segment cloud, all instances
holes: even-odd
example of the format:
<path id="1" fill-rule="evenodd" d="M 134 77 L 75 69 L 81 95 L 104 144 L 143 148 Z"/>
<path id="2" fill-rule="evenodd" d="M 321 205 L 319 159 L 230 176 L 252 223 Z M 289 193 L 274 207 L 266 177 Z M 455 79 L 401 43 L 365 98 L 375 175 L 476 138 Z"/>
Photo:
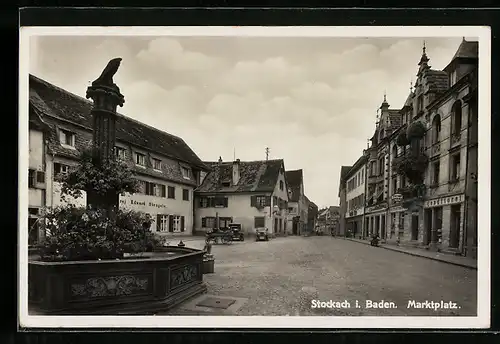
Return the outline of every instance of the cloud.
<path id="1" fill-rule="evenodd" d="M 137 58 L 141 61 L 148 64 L 152 64 L 158 67 L 171 70 L 185 72 L 191 72 L 204 71 L 216 68 L 221 61 L 217 58 L 209 56 L 199 52 L 185 50 L 179 41 L 171 38 L 158 38 L 150 41 L 147 48 L 141 51 L 137 54 Z"/>
<path id="2" fill-rule="evenodd" d="M 83 37 L 40 37 L 31 43 L 32 49 L 30 71 L 52 83 L 83 96 L 89 82 L 97 77 L 110 59 L 118 56 L 124 59 L 115 79 L 125 96 L 124 114 L 183 138 L 203 160 L 215 160 L 221 155 L 224 160 L 232 160 L 235 152 L 238 158 L 245 160 L 265 159 L 265 147 L 271 148 L 271 158 L 283 158 L 287 169 L 304 169 L 306 195 L 321 207 L 338 204 L 338 191 L 340 166 L 353 164 L 360 156 L 374 130 L 376 111 L 383 99 L 384 90 L 393 109 L 402 106 L 408 94 L 410 79 L 414 80 L 422 50 L 422 39 L 407 38 L 399 39 L 347 39 L 327 38 L 317 39 L 289 38 L 285 41 L 278 38 L 200 38 L 162 37 L 152 38 Z M 457 49 L 460 39 L 426 38 L 427 51 L 432 68 L 442 68 L 447 64 Z"/>

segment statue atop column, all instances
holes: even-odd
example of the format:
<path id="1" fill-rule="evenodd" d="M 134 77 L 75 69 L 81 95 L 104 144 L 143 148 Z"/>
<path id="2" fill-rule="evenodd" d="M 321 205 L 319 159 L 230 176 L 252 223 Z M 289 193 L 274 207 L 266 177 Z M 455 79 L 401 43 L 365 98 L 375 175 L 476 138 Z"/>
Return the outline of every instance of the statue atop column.
<path id="1" fill-rule="evenodd" d="M 119 89 L 115 83 L 113 81 L 113 77 L 116 73 L 118 70 L 122 60 L 122 58 L 115 58 L 111 60 L 110 60 L 105 68 L 101 74 L 96 80 L 92 82 L 92 86 L 102 86 L 114 88 Z"/>

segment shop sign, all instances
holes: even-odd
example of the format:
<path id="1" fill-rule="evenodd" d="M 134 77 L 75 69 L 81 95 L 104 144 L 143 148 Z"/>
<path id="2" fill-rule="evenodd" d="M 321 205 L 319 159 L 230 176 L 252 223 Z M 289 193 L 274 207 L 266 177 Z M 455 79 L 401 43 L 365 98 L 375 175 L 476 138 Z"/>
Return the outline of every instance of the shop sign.
<path id="1" fill-rule="evenodd" d="M 426 208 L 437 207 L 447 205 L 457 204 L 463 202 L 465 197 L 462 193 L 461 195 L 459 195 L 444 197 L 437 199 L 429 200 L 424 203 L 424 207 Z"/>

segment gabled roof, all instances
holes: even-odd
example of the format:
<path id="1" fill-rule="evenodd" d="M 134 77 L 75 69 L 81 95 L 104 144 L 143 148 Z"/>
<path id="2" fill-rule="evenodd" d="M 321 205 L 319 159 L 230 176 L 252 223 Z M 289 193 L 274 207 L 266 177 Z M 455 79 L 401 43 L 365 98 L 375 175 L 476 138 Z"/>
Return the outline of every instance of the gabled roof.
<path id="1" fill-rule="evenodd" d="M 296 170 L 286 171 L 286 177 L 288 185 L 289 190 L 291 190 L 291 194 L 289 196 L 289 201 L 292 202 L 298 202 L 300 198 L 300 194 L 301 186 L 303 183 L 303 169 L 300 169 Z"/>
<path id="2" fill-rule="evenodd" d="M 58 87 L 30 74 L 29 79 L 29 98 L 30 104 L 39 114 L 75 124 L 92 131 L 92 102 Z M 208 169 L 200 159 L 182 139 L 132 119 L 121 114 L 117 114 L 116 131 L 116 139 L 130 144 L 194 166 L 204 170 Z M 52 125 L 51 148 L 56 154 L 66 155 L 77 158 L 78 153 L 64 148 L 58 143 L 56 129 Z"/>
<path id="3" fill-rule="evenodd" d="M 219 166 L 217 162 L 205 162 L 205 164 L 210 165 L 211 170 L 204 179 L 202 184 L 196 190 L 196 192 L 203 193 L 225 192 L 229 193 L 250 192 L 273 192 L 275 188 L 281 170 L 284 170 L 284 163 L 283 159 L 275 159 L 275 160 L 243 161 L 239 161 L 240 174 L 240 178 L 237 185 L 232 185 L 232 180 L 233 162 L 221 162 Z M 217 180 L 217 168 L 219 171 L 219 183 Z M 224 186 L 223 182 L 229 182 L 229 186 Z"/>

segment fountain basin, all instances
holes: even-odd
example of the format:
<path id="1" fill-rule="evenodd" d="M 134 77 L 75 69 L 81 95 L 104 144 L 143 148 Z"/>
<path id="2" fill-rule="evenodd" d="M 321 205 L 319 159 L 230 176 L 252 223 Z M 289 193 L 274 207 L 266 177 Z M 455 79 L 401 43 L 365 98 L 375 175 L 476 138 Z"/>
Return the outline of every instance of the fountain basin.
<path id="1" fill-rule="evenodd" d="M 169 246 L 155 249 L 156 252 L 132 255 L 120 260 L 46 262 L 31 259 L 28 264 L 28 288 L 29 312 L 34 314 L 67 315 L 107 315 L 130 314 L 145 315 L 167 310 L 192 297 L 206 291 L 206 287 L 203 283 L 203 251 L 186 247 Z"/>

